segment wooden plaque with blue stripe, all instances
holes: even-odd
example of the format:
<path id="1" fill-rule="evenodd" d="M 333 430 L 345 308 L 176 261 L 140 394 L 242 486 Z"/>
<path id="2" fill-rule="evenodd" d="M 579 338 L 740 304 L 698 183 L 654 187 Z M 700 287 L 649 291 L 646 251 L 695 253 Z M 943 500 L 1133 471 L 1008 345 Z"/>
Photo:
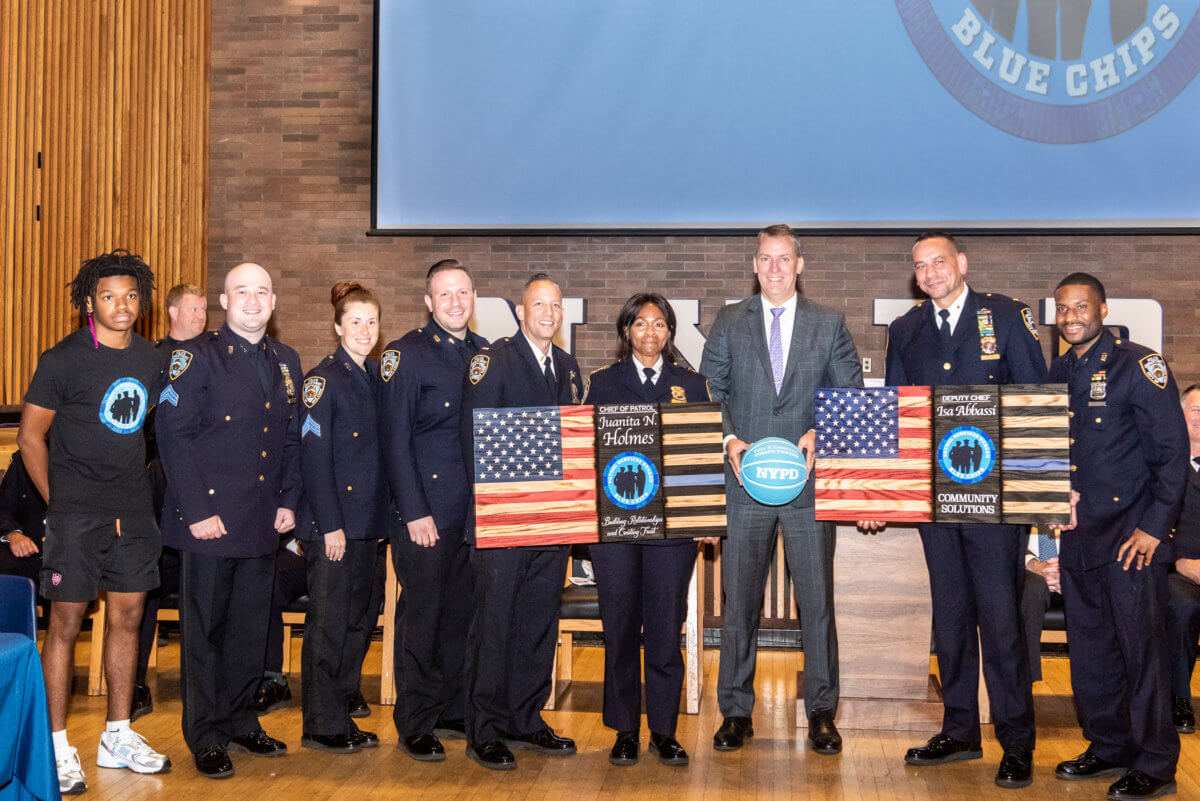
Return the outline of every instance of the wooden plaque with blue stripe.
<path id="1" fill-rule="evenodd" d="M 725 462 L 720 404 L 712 401 L 682 404 L 661 404 L 663 471 L 663 482 L 666 511 L 666 537 L 673 538 L 725 537 L 726 533 Z"/>
<path id="2" fill-rule="evenodd" d="M 1040 527 L 1067 524 L 1070 518 L 1070 471 L 1068 388 L 1067 384 L 1043 384 L 1039 385 L 1009 385 L 1001 387 L 1001 466 L 1003 519 L 1008 524 L 1032 524 Z"/>

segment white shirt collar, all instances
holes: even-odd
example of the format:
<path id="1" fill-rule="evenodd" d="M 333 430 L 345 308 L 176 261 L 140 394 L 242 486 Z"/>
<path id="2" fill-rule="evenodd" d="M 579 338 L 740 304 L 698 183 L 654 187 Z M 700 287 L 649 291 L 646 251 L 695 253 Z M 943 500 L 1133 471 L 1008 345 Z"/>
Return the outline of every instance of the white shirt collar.
<path id="1" fill-rule="evenodd" d="M 552 354 L 553 350 L 553 346 L 552 342 L 547 352 L 541 351 L 522 331 L 520 334 L 529 347 L 540 370 L 544 371 L 545 367 L 545 357 L 551 356 L 551 369 L 557 376 Z"/>
<path id="2" fill-rule="evenodd" d="M 765 296 L 762 296 L 763 315 L 769 323 L 772 318 L 771 308 L 782 308 L 786 310 L 784 317 L 795 311 L 797 304 L 798 292 L 792 295 L 788 300 L 778 306 L 773 305 Z"/>
<path id="3" fill-rule="evenodd" d="M 630 358 L 635 370 L 635 375 L 639 383 L 644 383 L 645 380 L 644 365 L 634 357 Z M 661 354 L 660 354 L 653 368 L 652 382 L 656 384 L 661 375 L 664 365 L 664 360 Z"/>
<path id="4" fill-rule="evenodd" d="M 952 333 L 956 330 L 957 324 L 963 311 L 969 292 L 969 288 L 965 281 L 958 297 L 946 308 L 949 312 L 948 323 Z M 934 316 L 935 324 L 940 327 L 941 320 L 940 313 L 941 309 L 934 303 Z"/>

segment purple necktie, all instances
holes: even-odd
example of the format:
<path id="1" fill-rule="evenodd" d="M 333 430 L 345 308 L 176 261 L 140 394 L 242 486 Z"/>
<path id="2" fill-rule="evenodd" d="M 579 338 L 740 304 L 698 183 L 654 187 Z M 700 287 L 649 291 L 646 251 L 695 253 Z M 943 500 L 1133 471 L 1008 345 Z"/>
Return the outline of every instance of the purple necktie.
<path id="1" fill-rule="evenodd" d="M 773 375 L 774 384 L 776 393 L 780 393 L 784 370 L 784 364 L 780 318 L 785 309 L 781 307 L 770 309 L 773 316 L 771 324 L 769 340 L 769 353 Z"/>

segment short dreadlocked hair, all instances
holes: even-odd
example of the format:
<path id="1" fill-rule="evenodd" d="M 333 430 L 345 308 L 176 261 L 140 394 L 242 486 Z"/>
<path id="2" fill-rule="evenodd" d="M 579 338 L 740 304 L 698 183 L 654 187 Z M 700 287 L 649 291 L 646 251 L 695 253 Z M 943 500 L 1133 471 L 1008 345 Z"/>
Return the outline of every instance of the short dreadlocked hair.
<path id="1" fill-rule="evenodd" d="M 100 278 L 125 275 L 135 278 L 140 299 L 143 304 L 147 304 L 156 284 L 152 269 L 140 256 L 132 254 L 123 248 L 114 250 L 84 261 L 74 279 L 69 283 L 71 304 L 82 312 L 86 310 L 86 299 L 95 295 Z"/>

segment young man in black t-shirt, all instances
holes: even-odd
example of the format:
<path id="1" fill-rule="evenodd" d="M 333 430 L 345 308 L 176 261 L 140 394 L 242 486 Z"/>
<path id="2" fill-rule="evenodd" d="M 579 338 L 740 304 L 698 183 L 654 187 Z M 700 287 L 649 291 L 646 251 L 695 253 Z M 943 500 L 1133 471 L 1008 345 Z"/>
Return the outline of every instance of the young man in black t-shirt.
<path id="1" fill-rule="evenodd" d="M 157 586 L 161 537 L 153 514 L 142 427 L 149 407 L 155 402 L 162 361 L 150 343 L 132 331 L 143 302 L 148 302 L 153 288 L 153 272 L 140 258 L 120 249 L 85 262 L 70 285 L 72 305 L 87 314 L 89 326 L 78 330 L 41 355 L 22 410 L 18 441 L 30 479 L 48 502 L 40 592 L 52 605 L 42 657 L 61 793 L 80 794 L 87 788 L 77 751 L 68 744 L 65 728 L 75 642 L 89 602 L 106 590 L 108 608 L 104 658 L 108 684 L 108 720 L 97 751 L 97 766 L 160 774 L 170 769 L 170 759 L 151 750 L 145 739 L 128 728 L 139 625 L 146 592 Z"/>

